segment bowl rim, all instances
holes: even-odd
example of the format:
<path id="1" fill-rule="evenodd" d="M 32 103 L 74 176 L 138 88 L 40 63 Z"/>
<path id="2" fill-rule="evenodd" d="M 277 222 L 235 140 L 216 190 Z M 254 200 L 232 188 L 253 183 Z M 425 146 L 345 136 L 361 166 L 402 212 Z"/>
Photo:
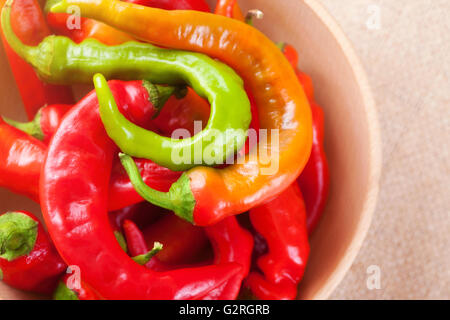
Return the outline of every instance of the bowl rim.
<path id="1" fill-rule="evenodd" d="M 351 242 L 337 266 L 324 282 L 320 289 L 311 297 L 316 300 L 327 300 L 340 283 L 352 265 L 361 247 L 369 229 L 374 213 L 377 201 L 379 190 L 379 183 L 381 175 L 382 156 L 381 139 L 378 114 L 366 73 L 358 56 L 351 42 L 335 19 L 318 0 L 299 0 L 304 2 L 323 23 L 338 43 L 349 63 L 362 96 L 369 132 L 370 168 L 367 192 L 362 210 L 361 217 L 356 227 L 355 233 Z"/>
<path id="2" fill-rule="evenodd" d="M 344 277 L 352 265 L 361 247 L 369 229 L 374 213 L 377 201 L 379 190 L 379 183 L 381 175 L 382 161 L 381 137 L 378 118 L 378 114 L 366 73 L 358 56 L 357 55 L 351 42 L 335 19 L 319 0 L 297 0 L 304 3 L 321 20 L 332 35 L 342 50 L 344 55 L 348 61 L 362 96 L 368 127 L 370 157 L 368 187 L 360 217 L 353 239 L 343 254 L 337 266 L 328 276 L 321 287 L 315 292 L 311 298 L 317 300 L 323 300 L 328 299 L 333 292 L 342 281 Z"/>

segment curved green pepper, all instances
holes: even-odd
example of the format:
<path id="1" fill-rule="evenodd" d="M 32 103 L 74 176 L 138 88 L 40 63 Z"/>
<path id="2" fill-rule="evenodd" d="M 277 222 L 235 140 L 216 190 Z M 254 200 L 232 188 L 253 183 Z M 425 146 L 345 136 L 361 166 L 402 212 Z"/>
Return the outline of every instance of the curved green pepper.
<path id="1" fill-rule="evenodd" d="M 48 36 L 36 47 L 24 45 L 13 32 L 10 22 L 10 1 L 7 1 L 2 13 L 2 27 L 8 43 L 20 56 L 34 67 L 39 76 L 50 83 L 61 84 L 91 83 L 93 75 L 100 72 L 108 79 L 133 80 L 142 79 L 159 84 L 179 85 L 187 83 L 201 96 L 208 99 L 211 106 L 210 119 L 202 131 L 190 138 L 185 131 L 181 135 L 184 139 L 164 137 L 139 127 L 130 122 L 113 106 L 102 111 L 102 119 L 109 136 L 113 139 L 122 151 L 134 157 L 149 159 L 172 170 L 181 171 L 189 169 L 197 165 L 212 165 L 221 164 L 244 145 L 251 119 L 250 103 L 243 86 L 243 81 L 230 67 L 203 54 L 174 50 L 162 49 L 146 43 L 130 42 L 116 46 L 108 46 L 89 38 L 78 45 L 65 36 Z"/>

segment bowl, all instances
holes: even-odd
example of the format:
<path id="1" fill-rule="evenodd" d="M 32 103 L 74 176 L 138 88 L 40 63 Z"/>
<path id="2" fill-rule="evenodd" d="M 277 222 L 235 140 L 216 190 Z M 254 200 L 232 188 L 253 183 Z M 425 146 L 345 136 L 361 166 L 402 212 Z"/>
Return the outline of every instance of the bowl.
<path id="1" fill-rule="evenodd" d="M 326 299 L 340 282 L 350 267 L 363 241 L 370 224 L 377 197 L 381 163 L 381 157 L 378 122 L 375 107 L 364 71 L 349 42 L 335 21 L 316 0 L 286 0 L 282 1 L 264 0 L 240 0 L 239 2 L 244 12 L 257 8 L 265 13 L 263 20 L 255 21 L 255 25 L 273 40 L 287 42 L 295 46 L 299 52 L 301 69 L 312 77 L 316 91 L 316 100 L 324 109 L 326 120 L 326 149 L 329 159 L 331 175 L 331 188 L 329 201 L 322 220 L 311 239 L 311 253 L 305 276 L 299 288 L 299 299 Z M 0 56 L 0 114 L 19 120 L 25 120 L 25 114 L 4 54 L 2 49 Z M 0 212 L 11 210 L 29 210 L 37 215 L 40 211 L 39 206 L 26 198 L 0 189 Z M 26 299 L 34 297 L 0 283 L 0 299 Z M 210 0 L 212 7 L 216 1 Z"/>

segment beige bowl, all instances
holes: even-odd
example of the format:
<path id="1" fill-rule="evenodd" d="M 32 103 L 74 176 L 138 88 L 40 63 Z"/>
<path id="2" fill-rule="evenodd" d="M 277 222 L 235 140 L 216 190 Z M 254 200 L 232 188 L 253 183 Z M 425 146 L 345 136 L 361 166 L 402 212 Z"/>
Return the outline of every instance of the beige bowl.
<path id="1" fill-rule="evenodd" d="M 351 265 L 362 243 L 370 224 L 377 196 L 381 162 L 381 156 L 377 116 L 365 74 L 351 46 L 339 27 L 324 9 L 316 0 L 286 0 L 282 1 L 264 0 L 240 0 L 243 10 L 258 8 L 265 12 L 264 20 L 256 22 L 256 26 L 266 33 L 273 41 L 284 41 L 293 44 L 299 50 L 301 68 L 312 76 L 316 90 L 316 100 L 324 107 L 326 118 L 326 147 L 331 169 L 331 193 L 328 205 L 321 222 L 311 241 L 311 256 L 305 277 L 301 284 L 299 299 L 326 299 L 340 282 Z M 26 119 L 16 88 L 3 53 L 0 56 L 0 114 L 19 119 Z M 30 210 L 35 213 L 39 213 L 39 207 L 26 198 L 15 195 L 5 190 L 0 190 L 0 212 L 11 210 Z M 31 296 L 0 284 L 0 299 L 25 299 Z"/>

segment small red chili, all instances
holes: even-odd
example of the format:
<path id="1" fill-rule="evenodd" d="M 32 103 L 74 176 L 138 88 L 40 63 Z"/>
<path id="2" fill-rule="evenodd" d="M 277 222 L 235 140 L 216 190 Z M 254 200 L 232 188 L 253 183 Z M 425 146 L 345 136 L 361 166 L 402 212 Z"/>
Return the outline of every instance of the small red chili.
<path id="1" fill-rule="evenodd" d="M 67 266 L 60 257 L 38 219 L 29 212 L 21 211 L 9 212 L 0 215 L 0 277 L 4 282 L 13 287 L 23 290 L 39 293 L 49 294 L 53 292 L 56 287 L 60 275 L 66 270 Z"/>
<path id="2" fill-rule="evenodd" d="M 303 198 L 298 185 L 294 183 L 275 199 L 250 211 L 250 219 L 253 226 L 258 233 L 264 237 L 268 246 L 268 252 L 257 259 L 257 267 L 262 272 L 252 271 L 246 281 L 246 285 L 258 299 L 294 299 L 297 295 L 297 286 L 303 276 L 309 254 L 308 234 L 306 224 L 306 213 Z"/>

